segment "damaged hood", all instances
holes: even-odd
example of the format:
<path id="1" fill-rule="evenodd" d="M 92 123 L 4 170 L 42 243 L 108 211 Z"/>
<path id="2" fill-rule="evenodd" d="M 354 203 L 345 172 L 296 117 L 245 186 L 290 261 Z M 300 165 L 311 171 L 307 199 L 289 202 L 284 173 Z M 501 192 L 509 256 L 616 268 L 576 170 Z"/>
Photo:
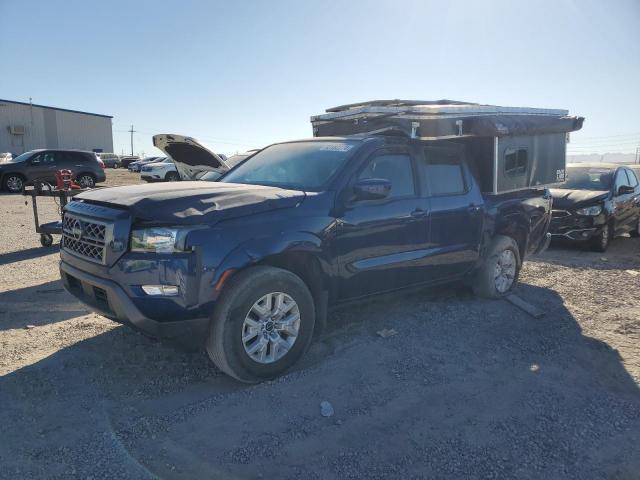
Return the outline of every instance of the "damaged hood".
<path id="1" fill-rule="evenodd" d="M 609 191 L 603 191 L 579 190 L 559 189 L 550 189 L 553 199 L 553 207 L 560 209 L 572 209 L 595 203 L 605 199 L 609 196 Z"/>
<path id="2" fill-rule="evenodd" d="M 157 184 L 135 185 L 92 190 L 78 195 L 73 199 L 93 203 L 124 207 L 130 211 L 136 221 L 149 222 L 160 224 L 204 224 L 211 225 L 227 218 L 250 215 L 277 209 L 294 207 L 304 200 L 305 192 L 266 186 L 195 181 L 158 183 Z"/>
<path id="3" fill-rule="evenodd" d="M 162 151 L 173 160 L 177 170 L 183 180 L 195 180 L 204 173 L 213 171 L 221 174 L 230 169 L 223 158 L 210 150 L 193 138 L 175 134 L 158 134 L 153 136 L 153 145 Z"/>

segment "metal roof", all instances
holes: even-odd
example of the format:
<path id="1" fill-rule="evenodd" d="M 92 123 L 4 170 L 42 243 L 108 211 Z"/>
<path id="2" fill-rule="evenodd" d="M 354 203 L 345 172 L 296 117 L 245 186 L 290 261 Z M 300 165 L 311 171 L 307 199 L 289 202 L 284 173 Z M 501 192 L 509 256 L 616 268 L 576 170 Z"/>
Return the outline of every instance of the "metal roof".
<path id="1" fill-rule="evenodd" d="M 113 116 L 109 115 L 100 114 L 87 112 L 76 110 L 61 108 L 42 105 L 25 102 L 16 101 L 10 100 L 0 99 L 0 104 L 4 102 L 14 104 L 37 107 L 42 108 L 61 111 L 69 112 L 101 117 L 108 118 L 113 118 Z"/>

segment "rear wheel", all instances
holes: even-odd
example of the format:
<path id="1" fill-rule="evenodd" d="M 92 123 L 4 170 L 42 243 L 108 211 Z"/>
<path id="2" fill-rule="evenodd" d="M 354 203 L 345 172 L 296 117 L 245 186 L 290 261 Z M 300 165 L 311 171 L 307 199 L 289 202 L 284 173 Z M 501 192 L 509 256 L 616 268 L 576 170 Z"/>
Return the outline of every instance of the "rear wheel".
<path id="1" fill-rule="evenodd" d="M 165 180 L 170 182 L 172 181 L 176 181 L 180 180 L 180 178 L 177 172 L 170 171 L 172 172 L 168 172 L 165 177 Z"/>
<path id="2" fill-rule="evenodd" d="M 217 367 L 227 374 L 243 382 L 254 383 L 280 375 L 296 362 L 303 354 L 311 342 L 315 321 L 315 311 L 312 295 L 302 280 L 291 272 L 273 267 L 257 266 L 239 273 L 230 280 L 213 312 L 207 343 L 207 352 Z"/>
<path id="3" fill-rule="evenodd" d="M 604 225 L 599 233 L 591 239 L 591 245 L 592 249 L 598 252 L 605 252 L 609 245 L 611 238 L 611 233 L 612 231 L 610 226 L 608 224 Z"/>
<path id="4" fill-rule="evenodd" d="M 472 286 L 474 293 L 478 296 L 486 298 L 499 298 L 508 295 L 517 281 L 521 265 L 521 261 L 518 246 L 515 240 L 510 237 L 499 235 L 495 239 L 487 254 L 487 257 L 482 265 L 476 273 Z"/>
<path id="5" fill-rule="evenodd" d="M 83 188 L 93 188 L 95 185 L 95 178 L 90 174 L 82 174 L 76 178 L 79 185 Z"/>
<path id="6" fill-rule="evenodd" d="M 24 185 L 24 177 L 18 174 L 10 174 L 5 177 L 3 184 L 6 190 L 12 193 L 19 193 L 23 191 Z"/>

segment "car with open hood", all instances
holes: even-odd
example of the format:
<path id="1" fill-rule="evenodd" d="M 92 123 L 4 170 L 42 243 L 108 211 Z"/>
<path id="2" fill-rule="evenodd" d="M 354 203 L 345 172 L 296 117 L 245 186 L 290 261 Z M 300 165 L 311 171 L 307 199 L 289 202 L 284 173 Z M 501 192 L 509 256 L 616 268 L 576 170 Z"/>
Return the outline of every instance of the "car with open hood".
<path id="1" fill-rule="evenodd" d="M 174 134 L 158 134 L 153 136 L 153 145 L 165 153 L 170 160 L 172 165 L 160 166 L 146 165 L 152 168 L 141 169 L 142 178 L 147 181 L 170 180 L 196 180 L 207 174 L 220 176 L 231 168 L 225 155 L 215 153 L 193 137 Z"/>
<path id="2" fill-rule="evenodd" d="M 637 176 L 631 168 L 623 165 L 599 163 L 576 163 L 567 165 L 565 184 L 551 190 L 553 198 L 552 220 L 550 230 L 553 239 L 586 244 L 596 251 L 605 251 L 614 237 L 627 233 L 633 236 L 640 236 L 640 186 Z"/>

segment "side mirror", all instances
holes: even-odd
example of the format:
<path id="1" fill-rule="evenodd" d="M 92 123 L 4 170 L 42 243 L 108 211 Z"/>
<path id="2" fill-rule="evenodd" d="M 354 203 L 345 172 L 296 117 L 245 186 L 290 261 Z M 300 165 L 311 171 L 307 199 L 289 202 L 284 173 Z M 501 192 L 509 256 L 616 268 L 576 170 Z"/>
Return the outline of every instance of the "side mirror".
<path id="1" fill-rule="evenodd" d="M 360 180 L 353 186 L 353 190 L 356 200 L 374 200 L 386 198 L 389 194 L 391 190 L 391 182 L 386 179 L 373 178 Z"/>
<path id="2" fill-rule="evenodd" d="M 631 193 L 634 193 L 635 189 L 635 188 L 628 185 L 624 185 L 620 186 L 617 192 L 617 195 L 623 195 Z"/>

